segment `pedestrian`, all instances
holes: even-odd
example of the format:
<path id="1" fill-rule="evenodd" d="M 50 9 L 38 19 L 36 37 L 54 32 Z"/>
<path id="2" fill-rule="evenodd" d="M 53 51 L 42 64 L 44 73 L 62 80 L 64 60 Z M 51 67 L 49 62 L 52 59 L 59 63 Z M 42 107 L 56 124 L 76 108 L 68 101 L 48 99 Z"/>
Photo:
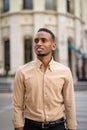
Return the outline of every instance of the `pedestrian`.
<path id="1" fill-rule="evenodd" d="M 13 108 L 13 119 L 14 129 L 17 130 L 68 130 L 76 130 L 76 118 L 75 105 L 74 92 L 72 76 L 70 69 L 64 65 L 61 64 L 55 61 L 54 60 L 52 56 L 52 52 L 56 49 L 55 36 L 52 31 L 46 28 L 40 28 L 35 36 L 34 41 L 34 47 L 37 58 L 34 60 L 24 65 L 17 70 L 14 81 Z"/>

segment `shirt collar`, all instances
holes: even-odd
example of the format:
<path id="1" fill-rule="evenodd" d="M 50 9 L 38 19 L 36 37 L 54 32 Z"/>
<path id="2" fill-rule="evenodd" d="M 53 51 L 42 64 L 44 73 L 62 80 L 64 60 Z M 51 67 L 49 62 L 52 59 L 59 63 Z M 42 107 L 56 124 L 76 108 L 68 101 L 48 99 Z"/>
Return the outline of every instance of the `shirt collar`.
<path id="1" fill-rule="evenodd" d="M 50 62 L 49 61 L 48 68 L 52 71 L 54 71 L 54 66 L 55 60 L 54 62 L 53 56 Z M 36 61 L 36 65 L 39 70 L 43 64 L 37 57 Z"/>

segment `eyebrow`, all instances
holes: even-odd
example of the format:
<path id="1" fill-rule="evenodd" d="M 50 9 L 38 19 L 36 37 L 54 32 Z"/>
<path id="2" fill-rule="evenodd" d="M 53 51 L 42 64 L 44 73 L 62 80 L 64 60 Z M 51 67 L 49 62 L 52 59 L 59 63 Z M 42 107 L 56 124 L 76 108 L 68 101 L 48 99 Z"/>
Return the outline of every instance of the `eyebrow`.
<path id="1" fill-rule="evenodd" d="M 49 40 L 46 38 L 36 38 L 35 37 L 34 42 L 38 43 L 36 42 L 39 42 L 39 40 L 42 40 L 40 41 L 45 42 Z"/>

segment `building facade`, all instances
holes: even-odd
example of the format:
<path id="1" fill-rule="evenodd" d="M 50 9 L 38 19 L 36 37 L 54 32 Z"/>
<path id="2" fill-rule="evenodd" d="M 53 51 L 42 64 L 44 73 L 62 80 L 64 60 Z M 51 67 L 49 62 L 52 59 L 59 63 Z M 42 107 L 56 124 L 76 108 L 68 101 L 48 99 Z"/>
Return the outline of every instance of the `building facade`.
<path id="1" fill-rule="evenodd" d="M 68 66 L 70 66 L 71 69 L 73 74 L 74 80 L 82 79 L 86 79 L 87 77 L 87 46 L 87 10 L 86 6 L 87 4 L 87 0 L 34 0 L 4 0 L 0 0 L 0 73 L 3 75 L 14 75 L 18 67 L 32 60 L 36 57 L 34 52 L 33 45 L 33 38 L 35 34 L 40 27 L 44 27 L 48 28 L 52 30 L 56 36 L 56 39 L 57 47 L 54 53 L 54 58 L 59 62 Z"/>

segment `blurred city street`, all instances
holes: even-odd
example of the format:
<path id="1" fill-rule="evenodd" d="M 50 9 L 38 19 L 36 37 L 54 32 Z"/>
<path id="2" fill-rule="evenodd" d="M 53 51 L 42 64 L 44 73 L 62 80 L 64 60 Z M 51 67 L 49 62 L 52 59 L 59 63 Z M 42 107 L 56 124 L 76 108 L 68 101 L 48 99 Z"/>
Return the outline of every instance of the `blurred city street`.
<path id="1" fill-rule="evenodd" d="M 12 117 L 12 93 L 0 93 L 0 130 L 13 130 Z M 77 116 L 78 129 L 76 130 L 87 130 L 87 91 L 75 91 L 76 106 Z"/>

